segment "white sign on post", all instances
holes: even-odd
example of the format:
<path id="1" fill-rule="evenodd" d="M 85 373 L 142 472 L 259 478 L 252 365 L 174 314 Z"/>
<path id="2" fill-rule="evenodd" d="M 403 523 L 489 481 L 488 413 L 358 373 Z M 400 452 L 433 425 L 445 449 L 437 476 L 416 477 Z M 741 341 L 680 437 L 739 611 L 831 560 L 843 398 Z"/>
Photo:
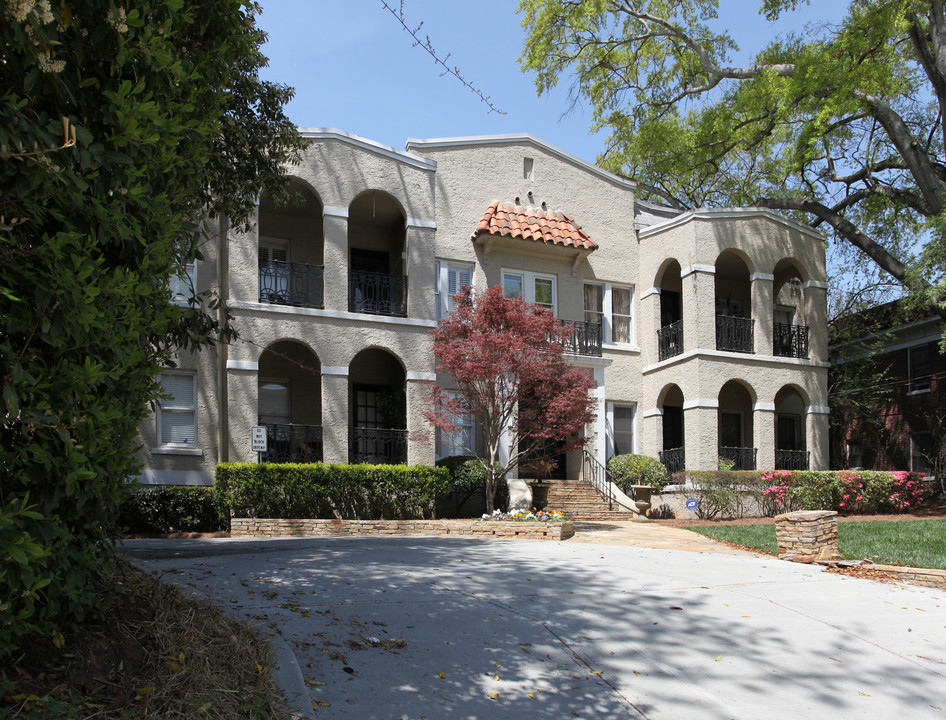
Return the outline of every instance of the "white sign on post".
<path id="1" fill-rule="evenodd" d="M 253 452 L 267 452 L 267 428 L 264 426 L 253 426 L 251 438 Z"/>

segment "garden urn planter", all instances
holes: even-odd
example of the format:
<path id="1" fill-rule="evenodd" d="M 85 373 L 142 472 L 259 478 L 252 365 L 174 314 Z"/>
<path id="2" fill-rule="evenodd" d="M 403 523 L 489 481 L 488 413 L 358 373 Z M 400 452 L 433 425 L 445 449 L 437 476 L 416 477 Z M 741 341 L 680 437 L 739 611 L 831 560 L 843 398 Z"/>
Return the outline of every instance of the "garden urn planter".
<path id="1" fill-rule="evenodd" d="M 635 522 L 653 522 L 647 515 L 651 507 L 651 500 L 653 487 L 648 485 L 632 485 L 633 497 L 639 514 L 632 519 Z"/>
<path id="2" fill-rule="evenodd" d="M 529 485 L 532 491 L 532 505 L 535 510 L 544 510 L 548 503 L 549 483 L 539 480 L 529 481 Z"/>

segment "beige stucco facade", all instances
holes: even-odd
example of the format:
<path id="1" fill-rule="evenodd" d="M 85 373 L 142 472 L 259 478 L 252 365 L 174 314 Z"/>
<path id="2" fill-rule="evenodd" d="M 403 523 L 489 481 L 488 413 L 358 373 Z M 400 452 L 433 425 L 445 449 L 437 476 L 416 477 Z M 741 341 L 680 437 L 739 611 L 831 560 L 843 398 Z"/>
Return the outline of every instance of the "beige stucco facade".
<path id="1" fill-rule="evenodd" d="M 254 229 L 245 234 L 221 224 L 196 271 L 196 288 L 217 290 L 229 305 L 240 338 L 231 345 L 180 359 L 168 379 L 187 389 L 186 379 L 194 378 L 192 401 L 161 409 L 141 427 L 145 483 L 208 483 L 218 461 L 257 461 L 250 438 L 253 426 L 268 426 L 270 451 L 295 460 L 433 462 L 444 450 L 423 417 L 429 382 L 449 383 L 436 373 L 430 331 L 447 308 L 447 279 L 468 278 L 474 289 L 515 281 L 528 293 L 551 292 L 553 309 L 562 320 L 599 323 L 597 347 L 581 348 L 568 357 L 595 376 L 597 413 L 589 449 L 603 462 L 615 451 L 661 456 L 692 469 L 716 468 L 724 438 L 762 470 L 789 459 L 819 469 L 827 466 L 826 284 L 824 239 L 808 228 L 769 211 L 747 208 L 679 213 L 636 202 L 634 184 L 527 135 L 409 141 L 404 152 L 334 130 L 304 130 L 311 143 L 299 164 L 289 169 L 297 201 L 280 209 L 262 199 Z M 567 212 L 596 245 L 595 249 L 488 234 L 472 235 L 494 201 L 545 212 Z M 581 473 L 580 457 L 573 453 L 560 468 L 569 477 Z"/>

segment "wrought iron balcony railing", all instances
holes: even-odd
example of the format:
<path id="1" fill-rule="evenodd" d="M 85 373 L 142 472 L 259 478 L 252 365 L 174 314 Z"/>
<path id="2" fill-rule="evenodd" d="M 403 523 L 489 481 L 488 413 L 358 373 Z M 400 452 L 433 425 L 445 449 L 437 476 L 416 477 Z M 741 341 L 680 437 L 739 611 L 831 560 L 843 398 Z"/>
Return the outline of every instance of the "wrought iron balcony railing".
<path id="1" fill-rule="evenodd" d="M 722 315 L 716 315 L 716 324 L 717 350 L 747 353 L 754 353 L 753 336 L 753 319 Z"/>
<path id="2" fill-rule="evenodd" d="M 306 463 L 321 462 L 323 458 L 323 443 L 322 426 L 314 425 L 286 424 L 260 424 L 267 428 L 267 451 L 261 453 L 260 461 L 271 463 Z"/>
<path id="3" fill-rule="evenodd" d="M 720 458 L 733 462 L 733 470 L 756 470 L 757 449 L 750 447 L 733 447 L 719 446 L 718 453 Z"/>
<path id="4" fill-rule="evenodd" d="M 774 323 L 773 355 L 782 357 L 809 358 L 809 326 L 778 323 Z"/>
<path id="5" fill-rule="evenodd" d="M 318 266 L 298 263 L 274 262 L 265 262 L 259 264 L 259 302 L 266 303 L 298 306 L 305 307 L 322 308 L 324 304 L 324 271 L 322 266 Z"/>
<path id="6" fill-rule="evenodd" d="M 658 337 L 658 357 L 660 361 L 683 353 L 683 324 L 682 319 L 669 325 L 662 327 L 657 331 Z"/>
<path id="7" fill-rule="evenodd" d="M 561 324 L 574 325 L 573 334 L 563 342 L 564 352 L 576 355 L 598 357 L 602 357 L 602 331 L 600 323 L 591 323 L 583 321 L 569 321 L 561 320 Z"/>
<path id="8" fill-rule="evenodd" d="M 809 464 L 810 452 L 806 450 L 777 450 L 775 454 L 775 470 L 809 470 Z"/>
<path id="9" fill-rule="evenodd" d="M 664 450 L 658 453 L 658 459 L 665 467 L 668 473 L 671 477 L 676 473 L 681 472 L 685 470 L 685 455 L 683 447 Z"/>
<path id="10" fill-rule="evenodd" d="M 360 463 L 375 464 L 401 464 L 406 463 L 408 430 L 364 428 L 351 428 L 349 438 L 349 461 L 354 464 Z"/>
<path id="11" fill-rule="evenodd" d="M 350 276 L 349 308 L 350 312 L 406 317 L 407 313 L 407 277 L 379 273 L 352 271 Z"/>

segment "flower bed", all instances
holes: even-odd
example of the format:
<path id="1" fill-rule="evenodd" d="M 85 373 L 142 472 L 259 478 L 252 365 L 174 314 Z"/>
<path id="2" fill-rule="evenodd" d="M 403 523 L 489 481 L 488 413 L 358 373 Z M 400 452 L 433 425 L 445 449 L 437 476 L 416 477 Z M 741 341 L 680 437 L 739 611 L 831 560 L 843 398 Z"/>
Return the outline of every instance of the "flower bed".
<path id="1" fill-rule="evenodd" d="M 524 511 L 520 510 L 514 511 L 504 512 L 500 510 L 496 510 L 491 514 L 483 514 L 480 520 L 487 521 L 535 522 L 566 522 L 564 514 L 558 511 Z"/>

